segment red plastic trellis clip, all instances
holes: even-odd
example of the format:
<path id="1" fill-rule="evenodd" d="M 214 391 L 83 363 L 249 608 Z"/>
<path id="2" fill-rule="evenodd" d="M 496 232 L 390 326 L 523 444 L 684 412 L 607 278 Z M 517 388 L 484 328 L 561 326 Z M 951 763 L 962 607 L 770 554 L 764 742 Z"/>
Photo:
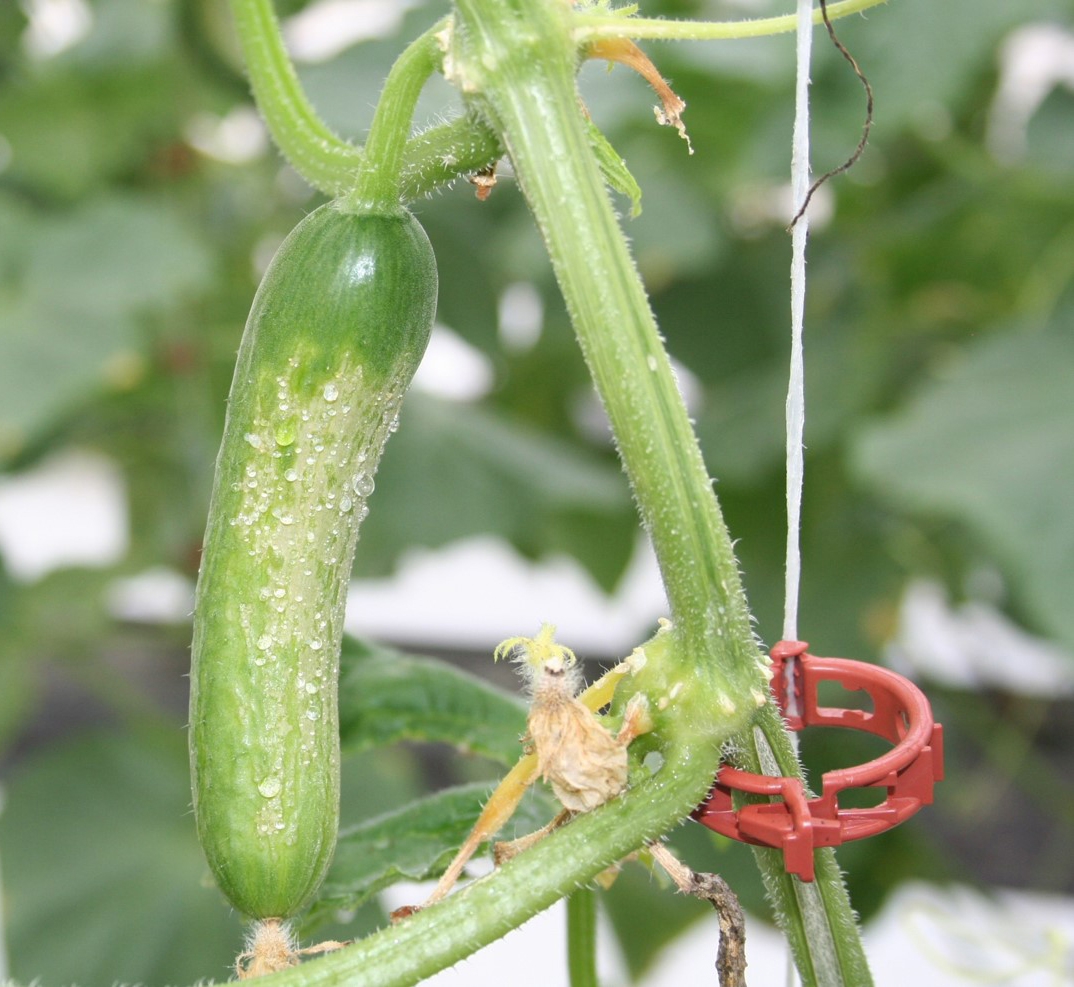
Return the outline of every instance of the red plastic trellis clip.
<path id="1" fill-rule="evenodd" d="M 694 811 L 693 817 L 708 828 L 738 841 L 781 849 L 786 870 L 807 882 L 814 878 L 813 850 L 877 834 L 898 824 L 932 801 L 933 783 L 943 779 L 942 727 L 934 722 L 927 698 L 909 680 L 889 670 L 863 662 L 809 655 L 806 641 L 781 641 L 771 649 L 774 697 L 791 730 L 812 726 L 837 726 L 869 732 L 892 742 L 892 750 L 860 766 L 826 772 L 822 777 L 821 796 L 808 798 L 799 779 L 757 775 L 722 765 L 707 799 Z M 872 700 L 872 711 L 818 706 L 817 685 L 825 681 L 838 682 L 845 690 L 864 690 Z M 887 788 L 887 795 L 879 805 L 867 808 L 839 808 L 838 794 L 846 789 L 866 787 Z M 733 807 L 732 792 L 771 796 L 779 799 Z M 797 714 L 788 715 L 786 662 L 790 661 Z"/>

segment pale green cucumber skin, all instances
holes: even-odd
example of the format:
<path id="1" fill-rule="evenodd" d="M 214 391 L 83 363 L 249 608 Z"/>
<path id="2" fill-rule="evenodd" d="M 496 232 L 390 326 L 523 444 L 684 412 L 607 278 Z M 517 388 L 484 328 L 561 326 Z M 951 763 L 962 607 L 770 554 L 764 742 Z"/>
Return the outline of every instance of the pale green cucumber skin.
<path id="1" fill-rule="evenodd" d="M 437 271 L 427 236 L 411 214 L 353 215 L 330 203 L 307 216 L 282 243 L 258 289 L 240 346 L 217 466 L 195 602 L 189 737 L 194 812 L 200 839 L 217 884 L 235 908 L 248 918 L 289 917 L 301 910 L 319 888 L 335 848 L 339 807 L 338 669 L 345 599 L 359 525 L 384 443 L 395 426 L 400 403 L 427 345 L 435 308 Z"/>

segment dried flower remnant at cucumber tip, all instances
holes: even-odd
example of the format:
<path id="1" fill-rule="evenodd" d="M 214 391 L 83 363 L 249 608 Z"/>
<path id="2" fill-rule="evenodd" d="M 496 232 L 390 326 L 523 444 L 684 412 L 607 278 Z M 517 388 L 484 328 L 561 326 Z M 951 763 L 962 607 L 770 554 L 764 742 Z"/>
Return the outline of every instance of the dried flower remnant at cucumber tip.
<path id="1" fill-rule="evenodd" d="M 583 683 L 574 652 L 554 641 L 554 626 L 543 624 L 536 638 L 515 637 L 502 642 L 495 650 L 495 659 L 509 657 L 517 663 L 530 691 L 531 705 L 527 720 L 527 736 L 536 753 L 539 773 L 548 782 L 563 808 L 571 812 L 586 812 L 617 796 L 627 785 L 627 747 L 632 738 L 647 728 L 646 704 L 643 696 L 635 696 L 628 706 L 620 732 L 614 736 L 577 698 Z"/>

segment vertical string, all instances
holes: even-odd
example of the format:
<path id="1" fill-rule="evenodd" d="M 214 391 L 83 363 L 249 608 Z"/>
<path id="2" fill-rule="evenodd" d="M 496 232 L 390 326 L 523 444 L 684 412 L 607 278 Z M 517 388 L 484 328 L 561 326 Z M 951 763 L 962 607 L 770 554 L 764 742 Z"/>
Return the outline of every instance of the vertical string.
<path id="1" fill-rule="evenodd" d="M 808 194 L 810 182 L 809 147 L 809 105 L 808 96 L 812 33 L 812 0 L 797 0 L 796 94 L 791 160 L 792 214 L 797 217 L 792 226 L 791 302 L 791 347 L 789 381 L 786 403 L 786 477 L 787 529 L 783 639 L 796 641 L 801 566 L 800 547 L 800 518 L 804 470 L 803 461 L 803 440 L 805 411 L 803 333 L 806 274 L 805 267 L 805 252 L 808 233 L 808 213 L 800 212 Z"/>
<path id="2" fill-rule="evenodd" d="M 791 353 L 786 409 L 786 479 L 787 525 L 783 638 L 789 641 L 798 639 L 797 628 L 801 566 L 800 543 L 800 520 L 804 467 L 803 443 L 805 410 L 803 333 L 806 278 L 805 255 L 808 232 L 808 216 L 805 210 L 810 184 L 809 143 L 809 85 L 812 32 L 812 0 L 797 0 L 796 90 L 791 163 L 792 211 L 791 316 Z M 793 959 L 788 951 L 786 970 L 786 985 L 792 987 L 797 981 Z M 793 689 L 787 689 L 788 712 L 793 715 L 799 712 Z M 793 675 L 789 662 L 784 674 Z M 797 735 L 793 734 L 794 745 L 797 750 Z"/>

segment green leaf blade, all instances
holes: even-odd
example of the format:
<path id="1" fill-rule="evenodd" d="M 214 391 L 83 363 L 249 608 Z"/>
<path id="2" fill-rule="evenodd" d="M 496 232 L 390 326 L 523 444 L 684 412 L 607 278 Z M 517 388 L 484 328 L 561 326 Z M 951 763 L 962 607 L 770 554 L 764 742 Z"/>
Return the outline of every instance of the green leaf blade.
<path id="1" fill-rule="evenodd" d="M 480 782 L 447 789 L 341 831 L 334 859 L 311 914 L 313 920 L 328 911 L 355 909 L 379 891 L 399 881 L 419 881 L 439 877 L 472 828 L 490 791 L 491 785 Z M 541 799 L 524 800 L 513 826 L 527 831 L 540 828 L 552 811 Z"/>
<path id="2" fill-rule="evenodd" d="M 346 753 L 406 740 L 447 743 L 464 752 L 481 755 L 503 765 L 513 764 L 521 754 L 519 740 L 525 729 L 526 706 L 515 697 L 436 659 L 411 656 L 352 639 L 345 641 L 341 659 L 340 696 L 340 743 Z"/>

